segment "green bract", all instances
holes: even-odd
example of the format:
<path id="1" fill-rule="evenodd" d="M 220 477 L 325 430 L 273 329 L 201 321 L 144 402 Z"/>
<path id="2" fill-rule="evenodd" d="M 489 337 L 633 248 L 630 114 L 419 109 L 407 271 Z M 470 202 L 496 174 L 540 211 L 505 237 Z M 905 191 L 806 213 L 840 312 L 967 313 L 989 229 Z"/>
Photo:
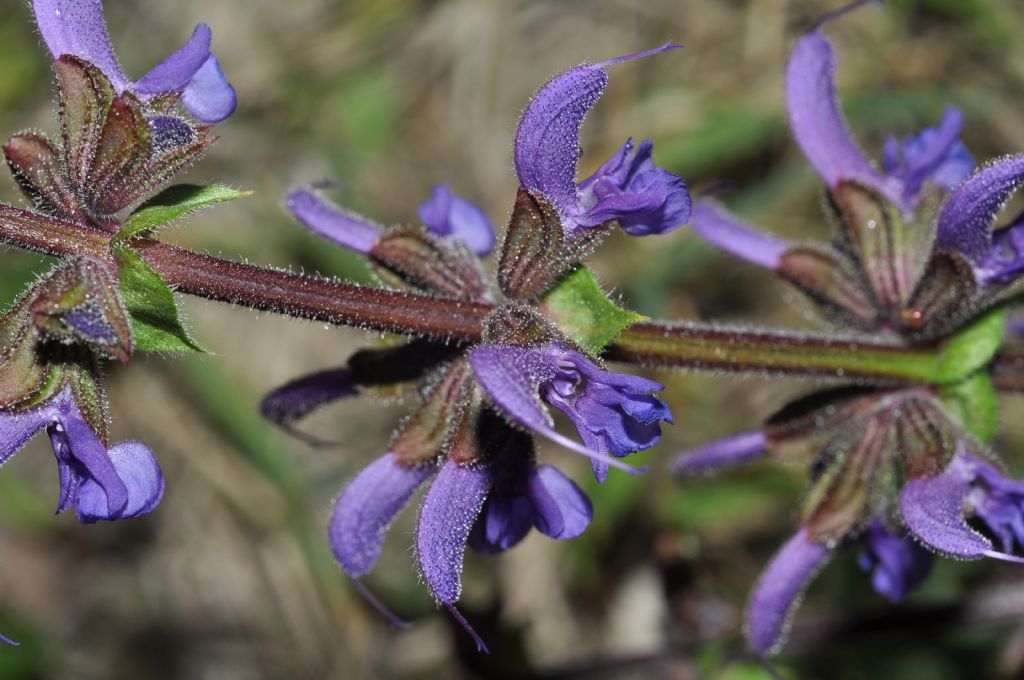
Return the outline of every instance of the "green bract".
<path id="1" fill-rule="evenodd" d="M 115 246 L 114 253 L 118 263 L 119 283 L 126 308 L 130 312 L 134 349 L 140 351 L 186 352 L 205 350 L 192 339 L 182 324 L 172 291 L 155 270 L 135 252 L 125 246 Z"/>
<path id="2" fill-rule="evenodd" d="M 216 204 L 248 196 L 253 192 L 246 192 L 219 185 L 204 186 L 184 184 L 171 186 L 143 204 L 127 219 L 113 239 L 115 245 L 179 218 Z"/>
<path id="3" fill-rule="evenodd" d="M 542 299 L 541 305 L 546 315 L 584 349 L 596 356 L 626 328 L 646 318 L 641 314 L 616 306 L 600 288 L 590 271 L 585 267 L 579 267 L 565 278 Z"/>
<path id="4" fill-rule="evenodd" d="M 948 384 L 956 382 L 974 373 L 986 365 L 993 357 L 1003 341 L 1005 324 L 1007 312 L 1005 308 L 997 308 L 984 314 L 969 324 L 943 344 L 936 358 L 936 364 L 931 381 L 937 384 Z"/>

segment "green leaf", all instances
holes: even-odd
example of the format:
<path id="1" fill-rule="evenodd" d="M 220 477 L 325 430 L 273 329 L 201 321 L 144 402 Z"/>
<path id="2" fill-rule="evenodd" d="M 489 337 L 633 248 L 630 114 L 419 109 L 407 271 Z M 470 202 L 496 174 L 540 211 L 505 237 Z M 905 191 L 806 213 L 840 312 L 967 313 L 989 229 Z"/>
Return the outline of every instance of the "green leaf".
<path id="1" fill-rule="evenodd" d="M 171 221 L 215 204 L 233 200 L 251 195 L 253 192 L 245 192 L 219 185 L 202 186 L 198 185 L 180 184 L 168 188 L 139 207 L 126 221 L 113 239 L 113 245 L 118 244 Z"/>
<path id="2" fill-rule="evenodd" d="M 154 269 L 135 252 L 125 246 L 115 247 L 114 252 L 119 268 L 119 283 L 126 308 L 130 312 L 133 338 L 133 349 L 139 351 L 184 352 L 201 352 L 206 351 L 192 339 L 182 325 L 172 291 Z"/>
<path id="3" fill-rule="evenodd" d="M 986 313 L 972 322 L 942 345 L 936 358 L 934 372 L 932 380 L 938 384 L 948 384 L 955 383 L 969 376 L 987 364 L 992 358 L 1002 343 L 1007 312 L 1005 308 L 997 308 Z"/>
<path id="4" fill-rule="evenodd" d="M 988 442 L 995 434 L 998 427 L 998 398 L 991 380 L 986 371 L 979 371 L 959 383 L 943 388 L 940 393 L 941 400 L 957 418 L 967 431 L 981 442 Z"/>
<path id="5" fill-rule="evenodd" d="M 619 307 L 612 303 L 598 285 L 590 271 L 584 267 L 580 267 L 566 277 L 542 299 L 543 311 L 561 330 L 565 332 L 584 349 L 596 355 L 615 339 L 622 330 L 646 318 L 642 315 Z"/>

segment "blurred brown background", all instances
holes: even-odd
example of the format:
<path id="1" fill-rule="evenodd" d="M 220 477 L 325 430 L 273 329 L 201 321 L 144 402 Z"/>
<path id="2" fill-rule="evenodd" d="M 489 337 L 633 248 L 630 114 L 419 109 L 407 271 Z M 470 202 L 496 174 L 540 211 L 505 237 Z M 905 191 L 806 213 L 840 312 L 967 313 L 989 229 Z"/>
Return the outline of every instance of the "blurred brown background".
<path id="1" fill-rule="evenodd" d="M 207 357 L 144 357 L 109 373 L 115 439 L 140 438 L 158 452 L 169 488 L 159 510 L 135 521 L 80 527 L 72 516 L 52 517 L 57 481 L 47 442 L 35 441 L 0 473 L 0 630 L 25 644 L 0 653 L 0 677 L 243 679 L 501 677 L 713 678 L 735 680 L 768 676 L 744 654 L 739 625 L 745 599 L 761 567 L 790 531 L 804 472 L 766 463 L 714 479 L 677 484 L 661 470 L 674 453 L 711 438 L 750 428 L 808 385 L 711 375 L 660 374 L 677 423 L 646 457 L 654 469 L 642 479 L 613 474 L 602 488 L 592 483 L 586 463 L 546 446 L 543 452 L 583 483 L 595 501 L 595 521 L 584 537 L 562 544 L 533 535 L 504 557 L 467 559 L 464 610 L 492 645 L 493 655 L 480 657 L 418 581 L 410 549 L 415 510 L 397 521 L 369 585 L 416 627 L 392 632 L 349 588 L 327 549 L 325 527 L 332 500 L 353 473 L 382 450 L 403 406 L 355 400 L 317 413 L 307 428 L 341 445 L 316 450 L 261 423 L 255 407 L 265 391 L 300 374 L 337 365 L 370 339 L 367 335 L 187 299 L 183 304 L 196 334 L 215 354 Z M 517 187 L 510 152 L 517 118 L 534 90 L 559 70 L 679 40 L 686 49 L 612 68 L 610 87 L 584 127 L 584 176 L 630 136 L 653 138 L 659 164 L 685 176 L 694 191 L 728 182 L 723 196 L 739 213 L 782 235 L 827 238 L 818 210 L 819 187 L 787 133 L 781 75 L 793 39 L 836 3 L 783 0 L 512 1 L 110 0 L 105 3 L 114 44 L 129 75 L 137 76 L 182 44 L 198 20 L 213 26 L 215 50 L 241 98 L 239 112 L 218 130 L 223 138 L 187 178 L 253 189 L 256 196 L 192 218 L 166 236 L 176 243 L 261 263 L 368 280 L 360 261 L 308 235 L 285 215 L 279 198 L 293 184 L 332 178 L 340 201 L 384 223 L 407 222 L 438 181 L 483 205 L 498 226 L 506 219 Z M 839 52 L 841 98 L 857 136 L 876 157 L 886 133 L 908 134 L 936 121 L 949 101 L 964 108 L 966 142 L 979 160 L 1024 149 L 1024 8 L 1012 0 L 904 0 L 861 10 L 828 29 Z M 851 550 L 840 555 L 812 588 L 780 670 L 791 678 L 909 678 L 1018 677 L 1024 667 L 1024 574 L 1014 565 L 940 563 L 925 587 L 897 609 L 874 595 Z M 753 321 L 807 328 L 806 308 L 766 274 L 719 255 L 683 231 L 649 240 L 616 237 L 592 263 L 604 283 L 637 309 L 655 317 Z M 47 55 L 34 32 L 26 2 L 6 0 L 0 8 L 0 119 L 6 134 L 28 127 L 55 130 Z M 44 262 L 13 250 L 2 254 L 0 290 L 8 301 Z M 1020 401 L 1004 400 L 1008 421 L 998 443 L 1014 470 L 1022 472 Z M 20 202 L 12 181 L 0 183 L 0 199 Z"/>

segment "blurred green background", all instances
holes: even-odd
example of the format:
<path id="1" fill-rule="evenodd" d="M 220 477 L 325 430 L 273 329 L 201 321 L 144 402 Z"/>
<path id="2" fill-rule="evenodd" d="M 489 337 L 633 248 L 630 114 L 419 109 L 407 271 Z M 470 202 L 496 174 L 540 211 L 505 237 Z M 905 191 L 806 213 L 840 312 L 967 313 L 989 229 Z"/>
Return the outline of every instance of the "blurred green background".
<path id="1" fill-rule="evenodd" d="M 261 423 L 255 407 L 265 391 L 300 374 L 337 365 L 371 339 L 367 335 L 186 299 L 192 326 L 213 357 L 145 357 L 109 371 L 115 439 L 140 438 L 158 452 L 169 488 L 160 510 L 135 521 L 80 527 L 71 515 L 53 518 L 57 482 L 47 442 L 35 441 L 0 473 L 0 631 L 24 643 L 17 650 L 0 650 L 0 677 L 79 678 L 657 678 L 741 680 L 769 677 L 744 653 L 740 630 L 745 599 L 762 566 L 791 531 L 805 471 L 767 463 L 712 479 L 676 483 L 662 470 L 673 454 L 709 439 L 754 427 L 787 399 L 814 386 L 720 375 L 660 374 L 677 423 L 647 457 L 653 472 L 639 479 L 613 474 L 602 488 L 589 479 L 589 465 L 559 450 L 542 450 L 587 487 L 595 503 L 595 520 L 584 537 L 562 544 L 533 535 L 506 556 L 466 560 L 464 607 L 495 653 L 480 657 L 446 614 L 437 612 L 412 560 L 413 509 L 396 522 L 369 586 L 416 627 L 393 632 L 350 590 L 327 550 L 325 527 L 332 500 L 352 473 L 381 452 L 404 407 L 365 400 L 338 405 L 311 417 L 308 429 L 341 445 L 314 449 Z M 537 87 L 561 69 L 678 40 L 687 49 L 613 68 L 610 87 L 584 127 L 584 175 L 632 136 L 653 138 L 658 164 L 685 176 L 694 191 L 716 186 L 739 213 L 777 233 L 796 238 L 824 238 L 818 183 L 787 134 L 781 76 L 793 40 L 834 4 L 791 0 L 506 1 L 112 0 L 105 3 L 115 45 L 128 74 L 138 76 L 181 44 L 198 20 L 212 24 L 215 50 L 239 94 L 240 111 L 218 130 L 222 138 L 188 176 L 190 182 L 218 181 L 257 192 L 255 196 L 193 218 L 165 236 L 171 241 L 231 257 L 366 280 L 362 262 L 309 236 L 285 215 L 280 196 L 294 184 L 331 178 L 344 204 L 387 224 L 409 221 L 437 181 L 480 203 L 500 226 L 516 195 L 511 141 L 519 114 Z M 867 7 L 828 29 L 839 52 L 842 103 L 863 146 L 876 155 L 887 132 L 909 133 L 938 120 L 947 102 L 964 108 L 966 142 L 979 160 L 1024 149 L 1024 8 L 1013 0 L 893 0 L 884 11 Z M 940 563 L 925 587 L 896 608 L 874 594 L 850 550 L 840 554 L 811 588 L 778 668 L 790 678 L 1012 678 L 1024 675 L 1024 574 L 1017 565 Z M 765 273 L 729 260 L 682 230 L 660 239 L 615 238 L 593 262 L 603 282 L 648 316 L 816 326 L 799 299 Z M 55 129 L 51 76 L 25 1 L 4 0 L 0 12 L 0 130 Z M 46 264 L 33 256 L 6 250 L 0 265 L 0 299 L 8 301 Z M 1022 419 L 1010 416 L 997 442 L 1013 471 L 1024 472 Z M 0 183 L 0 199 L 20 203 L 13 181 Z M 1020 400 L 1006 398 L 1004 414 L 1020 410 Z"/>

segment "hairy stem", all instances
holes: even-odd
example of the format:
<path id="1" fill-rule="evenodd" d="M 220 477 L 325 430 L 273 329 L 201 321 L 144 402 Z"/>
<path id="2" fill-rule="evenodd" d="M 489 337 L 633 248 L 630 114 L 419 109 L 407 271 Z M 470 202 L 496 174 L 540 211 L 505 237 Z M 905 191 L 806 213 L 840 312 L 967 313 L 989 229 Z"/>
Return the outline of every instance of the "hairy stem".
<path id="1" fill-rule="evenodd" d="M 936 353 L 934 348 L 914 348 L 825 335 L 799 334 L 776 330 L 732 328 L 689 323 L 644 322 L 624 330 L 607 352 L 607 359 L 658 367 L 672 367 L 739 372 L 759 372 L 800 376 L 824 376 L 840 378 L 930 382 L 935 374 Z"/>
<path id="2" fill-rule="evenodd" d="M 136 239 L 132 246 L 179 292 L 290 316 L 375 330 L 473 343 L 480 340 L 483 320 L 492 306 L 418 294 L 377 289 L 330 279 L 293 273 L 218 258 L 147 239 Z M 932 382 L 936 374 L 936 348 L 918 348 L 822 335 L 800 335 L 780 330 L 755 330 L 690 323 L 639 323 L 624 331 L 606 354 L 610 360 L 655 366 L 728 371 L 907 382 Z M 111 234 L 8 206 L 0 206 L 0 242 L 55 256 L 85 255 L 109 260 Z M 1005 378 L 1004 384 L 1024 383 L 1023 376 Z"/>
<path id="3" fill-rule="evenodd" d="M 151 241 L 141 245 L 137 250 L 177 291 L 214 300 L 223 301 L 287 315 L 341 325 L 357 326 L 375 330 L 469 342 L 479 341 L 483 317 L 492 309 L 488 305 L 373 288 L 317 277 L 269 269 L 254 265 L 230 261 Z"/>

